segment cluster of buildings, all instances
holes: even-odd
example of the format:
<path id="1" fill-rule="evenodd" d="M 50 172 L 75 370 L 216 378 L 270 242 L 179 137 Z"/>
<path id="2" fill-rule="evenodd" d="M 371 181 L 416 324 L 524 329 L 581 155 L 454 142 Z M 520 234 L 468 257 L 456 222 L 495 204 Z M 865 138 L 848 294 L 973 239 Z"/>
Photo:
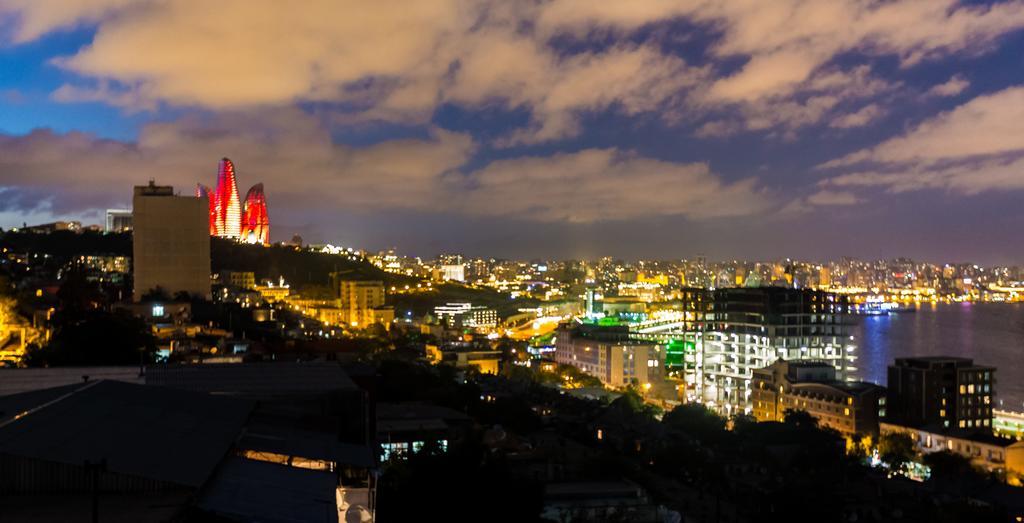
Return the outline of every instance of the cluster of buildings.
<path id="1" fill-rule="evenodd" d="M 888 388 L 854 379 L 855 347 L 849 334 L 851 305 L 845 296 L 815 290 L 762 287 L 758 288 L 688 289 L 675 310 L 649 316 L 607 315 L 588 299 L 587 315 L 561 325 L 555 333 L 552 350 L 540 355 L 562 365 L 573 365 L 612 388 L 635 387 L 650 400 L 673 406 L 679 402 L 700 402 L 725 415 L 748 414 L 760 421 L 782 421 L 790 411 L 804 411 L 851 440 L 863 436 L 876 439 L 881 435 L 896 432 L 911 434 L 921 453 L 945 450 L 961 454 L 983 469 L 1024 474 L 1024 442 L 998 434 L 1014 434 L 1009 430 L 996 430 L 997 416 L 993 409 L 995 368 L 977 365 L 965 358 L 945 357 L 899 358 L 889 367 Z"/>
<path id="2" fill-rule="evenodd" d="M 531 261 L 470 258 L 452 254 L 442 255 L 433 260 L 401 256 L 392 249 L 367 256 L 371 262 L 386 271 L 412 276 L 457 281 L 542 300 L 571 299 L 582 294 L 584 286 L 594 286 L 602 296 L 629 298 L 648 303 L 675 300 L 683 287 L 716 288 L 773 286 L 820 289 L 849 295 L 857 302 L 867 301 L 869 297 L 895 302 L 951 300 L 962 301 L 1014 301 L 1022 298 L 1024 273 L 1020 267 L 984 267 L 974 264 L 949 264 L 939 265 L 902 258 L 887 260 L 863 261 L 848 257 L 823 263 L 786 259 L 774 261 L 748 261 L 738 260 L 711 262 L 702 257 L 692 259 L 667 261 L 645 260 L 629 262 L 606 257 L 596 260 L 535 260 Z"/>
<path id="3" fill-rule="evenodd" d="M 751 412 L 753 370 L 765 367 L 778 359 L 824 361 L 833 367 L 840 379 L 846 379 L 854 369 L 856 347 L 850 337 L 849 304 L 846 297 L 815 290 L 774 287 L 753 288 L 686 289 L 680 293 L 681 299 L 664 309 L 649 311 L 645 306 L 639 310 L 617 301 L 604 302 L 588 297 L 585 316 L 561 326 L 555 335 L 554 357 L 559 363 L 572 364 L 593 350 L 595 340 L 616 352 L 628 352 L 625 358 L 604 357 L 592 360 L 585 369 L 613 385 L 631 382 L 659 389 L 659 382 L 638 380 L 637 376 L 649 376 L 649 369 L 660 369 L 657 375 L 674 380 L 675 400 L 703 402 L 728 414 Z M 641 350 L 659 356 L 639 358 L 635 354 Z M 621 368 L 616 362 L 627 362 Z"/>

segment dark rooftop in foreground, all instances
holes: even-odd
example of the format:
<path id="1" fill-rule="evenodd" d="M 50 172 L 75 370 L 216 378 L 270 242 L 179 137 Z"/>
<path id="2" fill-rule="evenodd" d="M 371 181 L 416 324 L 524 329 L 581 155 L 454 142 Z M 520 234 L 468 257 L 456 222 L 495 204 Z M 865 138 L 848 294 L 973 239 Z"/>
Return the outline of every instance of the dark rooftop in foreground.
<path id="1" fill-rule="evenodd" d="M 334 362 L 254 362 L 193 365 L 152 365 L 146 367 L 146 385 L 155 385 L 215 394 L 230 394 L 260 396 L 275 396 L 319 393 L 337 390 L 353 390 L 358 389 L 340 365 Z"/>
<path id="2" fill-rule="evenodd" d="M 0 397 L 0 412 L 6 413 L 0 424 L 0 456 L 80 467 L 86 462 L 106 461 L 108 472 L 192 488 L 201 486 L 228 452 L 253 408 L 253 402 L 239 399 L 212 396 L 195 392 L 101 380 L 82 384 Z M 0 491 L 16 478 L 0 476 Z"/>

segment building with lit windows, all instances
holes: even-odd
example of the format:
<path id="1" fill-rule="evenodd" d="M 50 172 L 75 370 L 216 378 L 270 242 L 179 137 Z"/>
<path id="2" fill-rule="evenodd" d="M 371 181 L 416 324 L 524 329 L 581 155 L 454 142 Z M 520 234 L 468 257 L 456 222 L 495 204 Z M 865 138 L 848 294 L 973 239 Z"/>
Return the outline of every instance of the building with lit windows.
<path id="1" fill-rule="evenodd" d="M 817 419 L 820 426 L 830 428 L 845 436 L 857 434 L 877 436 L 879 429 L 879 415 L 880 403 L 884 406 L 884 388 L 870 383 L 840 381 L 836 379 L 836 369 L 832 364 L 823 362 L 778 360 L 766 368 L 754 370 L 752 391 L 753 415 L 758 421 L 783 421 L 788 411 L 804 411 Z"/>
<path id="2" fill-rule="evenodd" d="M 254 272 L 249 271 L 221 271 L 221 281 L 223 285 L 246 290 L 255 289 L 256 285 Z"/>
<path id="3" fill-rule="evenodd" d="M 599 379 L 606 385 L 614 387 L 623 387 L 631 384 L 645 387 L 662 382 L 664 378 L 665 351 L 662 345 L 636 339 L 625 326 L 603 326 L 592 324 L 568 324 L 560 326 L 555 335 L 555 361 L 561 364 L 571 365 Z"/>
<path id="4" fill-rule="evenodd" d="M 452 281 L 465 282 L 465 264 L 448 264 L 446 265 L 442 265 L 440 269 L 440 279 L 444 281 Z"/>
<path id="5" fill-rule="evenodd" d="M 974 467 L 990 472 L 1006 472 L 1008 483 L 1020 486 L 1020 477 L 1024 477 L 1024 442 L 987 433 L 975 433 L 971 434 L 951 433 L 934 428 L 918 428 L 882 422 L 879 427 L 882 435 L 897 433 L 906 434 L 914 441 L 918 451 L 923 454 L 938 452 L 950 452 L 968 459 Z"/>
<path id="6" fill-rule="evenodd" d="M 261 284 L 255 286 L 254 290 L 260 293 L 267 302 L 274 303 L 285 300 L 290 294 L 290 286 L 284 283 L 283 279 L 276 285 L 271 281 L 266 281 Z"/>
<path id="7" fill-rule="evenodd" d="M 464 302 L 460 303 L 449 303 L 434 308 L 435 316 L 449 328 L 496 328 L 498 321 L 498 315 L 495 309 L 482 306 L 474 306 L 470 303 Z"/>
<path id="8" fill-rule="evenodd" d="M 119 209 L 106 209 L 104 231 L 114 233 L 131 231 L 132 227 L 132 214 L 131 210 Z"/>
<path id="9" fill-rule="evenodd" d="M 910 427 L 932 427 L 940 431 L 991 432 L 993 417 L 994 377 L 995 367 L 975 365 L 973 361 L 965 357 L 926 357 L 899 358 L 888 369 L 888 403 L 887 422 Z"/>
<path id="10" fill-rule="evenodd" d="M 341 321 L 353 327 L 364 328 L 376 322 L 379 315 L 374 310 L 384 306 L 385 296 L 384 285 L 382 281 L 370 281 L 335 279 L 339 294 L 338 307 L 341 311 Z"/>
<path id="11" fill-rule="evenodd" d="M 158 186 L 151 182 L 148 186 L 135 186 L 133 200 L 133 232 L 134 300 L 138 301 L 149 290 L 159 287 L 171 295 L 183 291 L 209 299 L 211 294 L 210 275 L 211 260 L 207 218 L 208 202 L 203 198 L 184 197 L 175 195 L 171 186 Z"/>
<path id="12" fill-rule="evenodd" d="M 775 287 L 727 288 L 712 291 L 702 327 L 704 331 L 698 336 L 699 356 L 697 364 L 697 394 L 705 404 L 726 414 L 751 412 L 751 401 L 753 370 L 768 366 L 778 359 L 789 361 L 808 360 L 827 362 L 835 368 L 837 380 L 846 380 L 853 370 L 854 348 L 849 333 L 849 306 L 846 297 L 821 291 Z"/>

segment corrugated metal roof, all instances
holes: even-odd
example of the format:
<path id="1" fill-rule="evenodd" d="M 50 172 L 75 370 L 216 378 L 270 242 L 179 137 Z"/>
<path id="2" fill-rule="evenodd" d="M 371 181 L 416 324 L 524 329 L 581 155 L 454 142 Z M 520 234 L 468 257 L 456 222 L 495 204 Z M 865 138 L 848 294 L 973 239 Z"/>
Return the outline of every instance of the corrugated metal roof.
<path id="1" fill-rule="evenodd" d="M 338 390 L 353 390 L 358 389 L 339 364 L 331 362 L 256 362 L 192 365 L 154 365 L 146 367 L 146 384 L 210 393 L 267 396 L 324 392 Z"/>
<path id="2" fill-rule="evenodd" d="M 0 426 L 0 452 L 16 456 L 74 465 L 106 459 L 108 471 L 192 487 L 201 486 L 230 449 L 253 407 L 250 401 L 159 387 L 137 385 L 105 380 L 74 386 L 0 397 L 0 411 L 28 411 L 26 415 Z"/>

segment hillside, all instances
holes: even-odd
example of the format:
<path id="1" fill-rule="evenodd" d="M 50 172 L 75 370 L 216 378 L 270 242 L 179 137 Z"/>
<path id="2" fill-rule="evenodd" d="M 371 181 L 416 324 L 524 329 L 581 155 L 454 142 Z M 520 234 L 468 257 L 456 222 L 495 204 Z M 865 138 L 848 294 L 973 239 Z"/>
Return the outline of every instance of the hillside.
<path id="1" fill-rule="evenodd" d="M 254 272 L 256 279 L 275 279 L 281 275 L 295 289 L 318 287 L 327 292 L 331 272 L 344 273 L 348 278 L 362 280 L 382 280 L 387 287 L 411 285 L 424 281 L 418 278 L 388 273 L 365 261 L 344 256 L 295 249 L 294 247 L 249 245 L 218 238 L 211 238 L 211 271 L 215 273 L 226 270 Z M 58 267 L 75 256 L 86 255 L 132 256 L 132 238 L 130 233 L 106 234 L 102 233 L 61 231 L 48 234 L 37 234 L 10 231 L 0 234 L 0 246 L 14 252 L 25 252 L 51 255 Z M 537 306 L 537 300 L 524 299 L 512 300 L 507 295 L 490 290 L 473 288 L 458 284 L 439 284 L 430 292 L 388 295 L 388 303 L 394 305 L 397 311 L 412 311 L 416 316 L 431 312 L 436 305 L 459 301 L 496 308 L 502 318 L 516 313 L 519 308 Z"/>

